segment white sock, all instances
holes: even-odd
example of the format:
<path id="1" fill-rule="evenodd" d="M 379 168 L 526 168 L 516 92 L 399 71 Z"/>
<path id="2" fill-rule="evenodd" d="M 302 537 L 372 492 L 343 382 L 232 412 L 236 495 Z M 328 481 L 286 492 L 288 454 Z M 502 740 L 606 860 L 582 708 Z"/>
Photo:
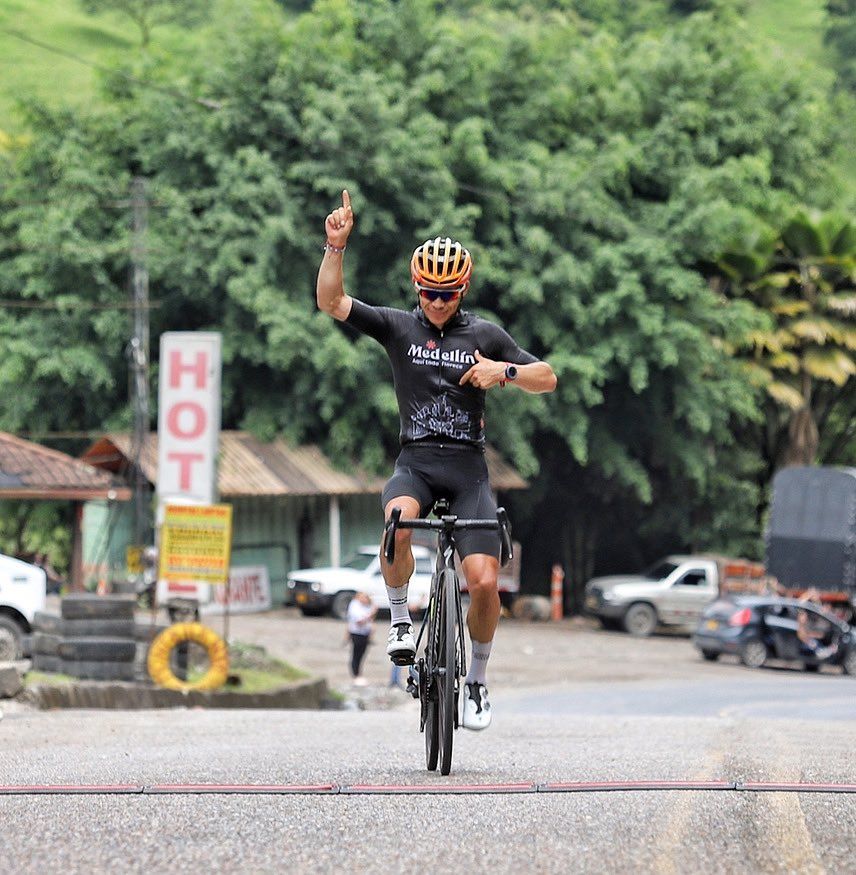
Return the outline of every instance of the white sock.
<path id="1" fill-rule="evenodd" d="M 406 583 L 400 587 L 394 587 L 386 586 L 390 608 L 390 619 L 391 625 L 402 623 L 412 624 L 408 607 L 408 584 Z"/>
<path id="2" fill-rule="evenodd" d="M 477 682 L 486 686 L 486 669 L 492 646 L 492 641 L 484 643 L 475 641 L 471 639 L 471 658 L 468 672 L 464 683 L 473 683 Z"/>

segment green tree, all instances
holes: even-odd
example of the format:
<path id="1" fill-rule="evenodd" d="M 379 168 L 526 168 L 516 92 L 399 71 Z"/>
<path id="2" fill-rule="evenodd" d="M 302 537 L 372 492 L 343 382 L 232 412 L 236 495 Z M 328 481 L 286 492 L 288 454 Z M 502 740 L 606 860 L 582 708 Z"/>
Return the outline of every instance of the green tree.
<path id="1" fill-rule="evenodd" d="M 83 9 L 90 14 L 99 14 L 105 12 L 116 12 L 130 19 L 139 30 L 142 47 L 147 47 L 151 40 L 152 31 L 158 26 L 170 23 L 191 26 L 199 22 L 211 4 L 200 0 L 80 0 Z"/>
<path id="2" fill-rule="evenodd" d="M 821 445 L 819 427 L 838 422 L 833 412 L 842 405 L 852 411 L 856 369 L 856 281 L 856 220 L 836 212 L 821 213 L 799 210 L 778 229 L 763 227 L 720 256 L 719 263 L 730 282 L 727 292 L 750 300 L 769 316 L 767 325 L 748 334 L 743 345 L 751 378 L 764 387 L 771 403 L 767 405 L 764 452 L 769 472 L 782 465 L 816 463 Z M 847 450 L 836 434 L 824 444 L 829 455 L 821 461 L 835 462 L 836 451 Z"/>
<path id="3" fill-rule="evenodd" d="M 759 306 L 720 294 L 705 280 L 708 263 L 752 216 L 769 217 L 796 199 L 820 205 L 836 193 L 825 173 L 833 143 L 823 93 L 759 55 L 728 5 L 670 24 L 624 29 L 610 20 L 616 4 L 600 3 L 607 27 L 560 4 L 440 7 L 427 0 L 320 0 L 311 11 L 272 31 L 249 16 L 214 28 L 185 90 L 217 99 L 218 111 L 118 80 L 108 82 L 106 108 L 88 115 L 35 113 L 35 142 L 0 172 L 0 287 L 6 298 L 71 308 L 45 312 L 49 327 L 21 306 L 0 313 L 0 382 L 14 405 L 0 410 L 0 428 L 94 428 L 128 422 L 124 353 L 128 324 L 113 311 L 83 311 L 82 305 L 122 303 L 128 272 L 128 183 L 144 173 L 152 191 L 149 250 L 153 353 L 164 330 L 219 329 L 224 339 L 224 425 L 320 443 L 345 465 L 354 459 L 382 471 L 396 449 L 395 401 L 389 382 L 370 378 L 387 370 L 382 348 L 315 311 L 313 293 L 324 217 L 344 186 L 351 191 L 359 221 L 346 258 L 348 291 L 371 303 L 412 306 L 407 263 L 414 244 L 441 231 L 471 242 L 477 268 L 469 306 L 506 326 L 524 347 L 549 359 L 561 378 L 557 394 L 535 399 L 510 390 L 490 394 L 488 435 L 532 480 L 531 494 L 513 499 L 527 587 L 546 587 L 552 561 L 565 563 L 571 582 L 570 608 L 595 563 L 614 568 L 649 560 L 651 552 L 692 546 L 741 549 L 758 536 L 751 500 L 757 458 L 736 438 L 758 415 L 758 390 L 729 352 L 744 336 L 767 325 Z M 143 74 L 168 80 L 168 69 L 145 68 Z"/>
<path id="4" fill-rule="evenodd" d="M 835 63 L 840 82 L 847 88 L 856 93 L 856 0 L 826 0 L 827 23 L 824 40 L 827 45 L 831 46 L 835 54 Z"/>

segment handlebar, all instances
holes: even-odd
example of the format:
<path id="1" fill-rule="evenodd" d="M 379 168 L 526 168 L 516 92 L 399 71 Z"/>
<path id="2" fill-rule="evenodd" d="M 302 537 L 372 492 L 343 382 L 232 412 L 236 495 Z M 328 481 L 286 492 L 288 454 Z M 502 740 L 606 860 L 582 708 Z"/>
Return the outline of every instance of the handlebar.
<path id="1" fill-rule="evenodd" d="M 395 557 L 395 532 L 399 529 L 412 529 L 444 531 L 450 534 L 455 531 L 464 530 L 499 530 L 501 545 L 500 562 L 503 567 L 514 557 L 509 519 L 504 508 L 497 508 L 497 519 L 480 519 L 462 520 L 452 515 L 444 515 L 436 519 L 418 518 L 401 520 L 401 508 L 396 507 L 392 510 L 390 518 L 385 525 L 382 550 L 387 562 L 391 564 Z"/>

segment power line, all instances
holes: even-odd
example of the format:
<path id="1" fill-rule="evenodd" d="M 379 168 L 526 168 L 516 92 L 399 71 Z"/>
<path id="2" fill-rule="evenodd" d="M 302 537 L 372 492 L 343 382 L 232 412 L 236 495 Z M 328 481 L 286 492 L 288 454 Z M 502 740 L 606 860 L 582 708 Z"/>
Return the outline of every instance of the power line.
<path id="1" fill-rule="evenodd" d="M 222 103 L 209 99 L 196 97 L 165 86 L 161 86 L 154 83 L 139 79 L 128 73 L 114 68 L 110 68 L 82 57 L 70 51 L 44 42 L 17 30 L 6 28 L 0 28 L 1 32 L 47 51 L 64 57 L 111 75 L 119 76 L 141 87 L 160 92 L 181 100 L 195 103 L 209 110 L 217 110 L 222 109 Z"/>
<path id="2" fill-rule="evenodd" d="M 134 310 L 137 306 L 133 302 L 101 304 L 97 303 L 75 302 L 64 303 L 60 302 L 26 301 L 7 299 L 0 299 L 0 307 L 15 309 L 50 310 Z M 159 301 L 149 301 L 144 306 L 149 309 L 161 306 Z"/>
<path id="3" fill-rule="evenodd" d="M 13 199 L 5 199 L 5 192 L 0 188 L 0 196 L 3 206 L 19 207 L 38 206 L 49 206 L 56 205 L 59 196 L 66 197 L 70 195 L 92 193 L 85 189 L 64 188 L 60 190 L 56 188 L 43 190 L 54 190 L 55 196 L 51 198 L 19 200 Z M 95 200 L 87 206 L 100 208 L 126 210 L 129 205 L 129 200 Z M 171 205 L 164 202 L 151 201 L 149 207 L 156 209 L 166 209 Z M 32 190 L 38 190 L 39 186 L 34 186 Z"/>

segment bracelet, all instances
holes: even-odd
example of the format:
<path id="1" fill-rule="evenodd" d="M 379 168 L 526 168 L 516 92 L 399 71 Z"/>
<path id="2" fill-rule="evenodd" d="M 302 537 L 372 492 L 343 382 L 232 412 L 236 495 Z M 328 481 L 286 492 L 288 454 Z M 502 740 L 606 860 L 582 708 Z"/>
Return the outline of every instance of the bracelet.
<path id="1" fill-rule="evenodd" d="M 335 246 L 328 241 L 325 242 L 322 249 L 327 250 L 337 253 L 343 253 L 347 246 L 339 247 Z"/>

